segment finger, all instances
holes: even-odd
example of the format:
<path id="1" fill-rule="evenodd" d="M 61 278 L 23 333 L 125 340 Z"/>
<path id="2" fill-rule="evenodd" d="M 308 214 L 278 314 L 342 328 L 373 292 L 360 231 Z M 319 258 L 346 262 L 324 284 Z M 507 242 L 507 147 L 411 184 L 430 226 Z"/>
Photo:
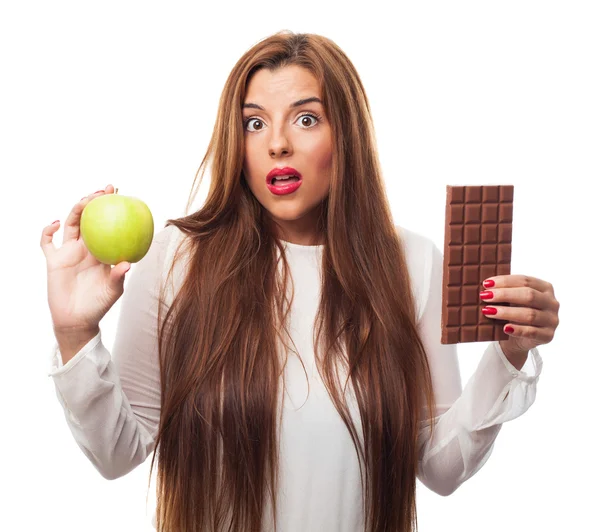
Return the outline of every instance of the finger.
<path id="1" fill-rule="evenodd" d="M 56 251 L 56 247 L 53 242 L 53 237 L 54 233 L 58 230 L 61 222 L 57 221 L 52 224 L 48 226 L 44 227 L 41 237 L 40 244 L 46 258 L 48 258 Z"/>
<path id="2" fill-rule="evenodd" d="M 540 344 L 546 344 L 553 340 L 554 336 L 554 330 L 544 327 L 535 327 L 511 323 L 504 326 L 504 332 L 508 334 L 512 337 L 520 337 L 535 341 Z M 512 327 L 513 332 L 506 331 L 507 327 Z"/>
<path id="3" fill-rule="evenodd" d="M 132 264 L 125 261 L 123 261 L 111 268 L 109 279 L 109 288 L 112 293 L 111 295 L 116 298 L 122 294 L 124 290 L 124 285 L 125 275 L 129 270 Z"/>
<path id="4" fill-rule="evenodd" d="M 549 312 L 531 308 L 518 307 L 492 306 L 486 306 L 481 309 L 482 314 L 491 319 L 500 320 L 528 326 L 541 327 L 548 327 L 554 329 L 556 324 L 556 319 L 554 314 Z"/>
<path id="5" fill-rule="evenodd" d="M 483 303 L 504 302 L 526 307 L 544 310 L 554 308 L 553 299 L 550 294 L 539 292 L 538 290 L 528 287 L 513 287 L 509 288 L 488 289 L 480 292 L 480 298 Z"/>
<path id="6" fill-rule="evenodd" d="M 65 222 L 63 237 L 63 244 L 72 240 L 78 240 L 80 233 L 80 222 L 82 213 L 87 204 L 93 199 L 105 193 L 104 189 L 87 196 L 83 198 L 74 206 Z"/>
<path id="7" fill-rule="evenodd" d="M 508 275 L 501 275 L 487 278 L 484 282 L 484 287 L 491 288 L 520 287 L 527 287 L 532 288 L 540 292 L 553 292 L 552 284 L 538 278 L 532 276 L 516 274 L 510 274 Z M 488 281 L 493 281 L 494 284 L 490 286 Z"/>

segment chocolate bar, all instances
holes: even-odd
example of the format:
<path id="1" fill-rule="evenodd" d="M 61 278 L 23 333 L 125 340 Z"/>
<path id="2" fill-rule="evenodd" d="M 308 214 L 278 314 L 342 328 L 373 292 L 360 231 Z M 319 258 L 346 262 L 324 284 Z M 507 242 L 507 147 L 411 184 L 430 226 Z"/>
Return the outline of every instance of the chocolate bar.
<path id="1" fill-rule="evenodd" d="M 484 290 L 483 281 L 490 277 L 510 274 L 512 239 L 514 185 L 482 186 L 447 186 L 442 291 L 441 344 L 449 344 L 503 340 L 509 336 L 502 330 L 507 321 L 485 316 L 481 311 L 484 305 L 510 306 L 510 303 L 485 301 L 479 297 L 480 291 Z"/>

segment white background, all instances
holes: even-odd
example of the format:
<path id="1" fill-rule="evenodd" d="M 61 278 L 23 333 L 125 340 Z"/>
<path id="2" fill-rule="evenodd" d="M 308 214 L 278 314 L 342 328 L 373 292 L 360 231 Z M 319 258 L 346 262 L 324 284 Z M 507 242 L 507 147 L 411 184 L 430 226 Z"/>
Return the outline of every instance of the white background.
<path id="1" fill-rule="evenodd" d="M 225 79 L 238 58 L 257 41 L 281 29 L 322 34 L 337 42 L 357 67 L 372 105 L 381 162 L 396 223 L 427 235 L 443 250 L 445 185 L 513 184 L 515 188 L 512 271 L 551 281 L 561 305 L 559 327 L 552 342 L 539 348 L 544 364 L 535 404 L 524 415 L 503 425 L 488 463 L 450 497 L 440 497 L 418 483 L 418 512 L 421 532 L 445 529 L 467 531 L 598 530 L 597 503 L 598 490 L 597 397 L 598 349 L 597 335 L 598 255 L 600 151 L 600 16 L 597 2 L 555 1 L 360 3 L 333 1 L 214 3 L 201 2 L 51 1 L 4 2 L 0 10 L 0 155 L 3 295 L 1 327 L 3 343 L 2 428 L 3 530 L 149 531 L 154 502 L 154 481 L 145 506 L 150 459 L 127 476 L 111 482 L 102 478 L 73 441 L 47 372 L 53 337 L 46 293 L 46 263 L 39 244 L 42 228 L 57 218 L 63 222 L 75 202 L 109 183 L 118 187 L 120 194 L 137 196 L 150 205 L 158 232 L 167 218 L 183 215 L 192 182 L 208 143 Z M 463 385 L 473 372 L 487 343 L 458 345 Z M 112 346 L 119 302 L 100 323 L 105 345 Z M 195 204 L 204 200 L 208 177 Z M 62 243 L 62 228 L 54 237 Z"/>

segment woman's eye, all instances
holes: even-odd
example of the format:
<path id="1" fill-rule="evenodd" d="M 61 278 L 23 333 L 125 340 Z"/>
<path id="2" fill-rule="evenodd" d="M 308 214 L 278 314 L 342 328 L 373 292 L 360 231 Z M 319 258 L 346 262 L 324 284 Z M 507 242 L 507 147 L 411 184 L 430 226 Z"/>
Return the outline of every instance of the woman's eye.
<path id="1" fill-rule="evenodd" d="M 263 122 L 260 119 L 256 118 L 250 118 L 245 121 L 245 128 L 247 129 L 249 124 L 255 124 L 256 122 L 261 123 Z M 255 130 L 249 130 L 252 131 L 257 131 Z"/>
<path id="2" fill-rule="evenodd" d="M 256 117 L 254 117 L 246 120 L 244 124 L 245 125 L 245 129 L 251 132 L 260 131 L 262 128 L 248 130 L 248 124 L 263 123 L 262 120 Z M 310 113 L 306 113 L 299 116 L 297 120 L 302 120 L 303 123 L 307 121 L 311 118 L 317 123 L 319 121 L 318 117 Z M 310 125 L 310 124 L 304 127 L 306 129 L 314 126 L 316 124 Z"/>

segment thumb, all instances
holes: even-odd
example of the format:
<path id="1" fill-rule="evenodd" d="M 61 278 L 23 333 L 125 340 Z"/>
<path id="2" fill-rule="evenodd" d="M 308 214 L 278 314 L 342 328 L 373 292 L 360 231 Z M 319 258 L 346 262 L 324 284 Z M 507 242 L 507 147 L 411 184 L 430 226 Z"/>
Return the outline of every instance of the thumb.
<path id="1" fill-rule="evenodd" d="M 110 287 L 115 293 L 120 294 L 124 291 L 124 285 L 125 275 L 130 268 L 131 264 L 125 261 L 114 266 L 111 270 L 109 278 L 109 283 Z"/>

